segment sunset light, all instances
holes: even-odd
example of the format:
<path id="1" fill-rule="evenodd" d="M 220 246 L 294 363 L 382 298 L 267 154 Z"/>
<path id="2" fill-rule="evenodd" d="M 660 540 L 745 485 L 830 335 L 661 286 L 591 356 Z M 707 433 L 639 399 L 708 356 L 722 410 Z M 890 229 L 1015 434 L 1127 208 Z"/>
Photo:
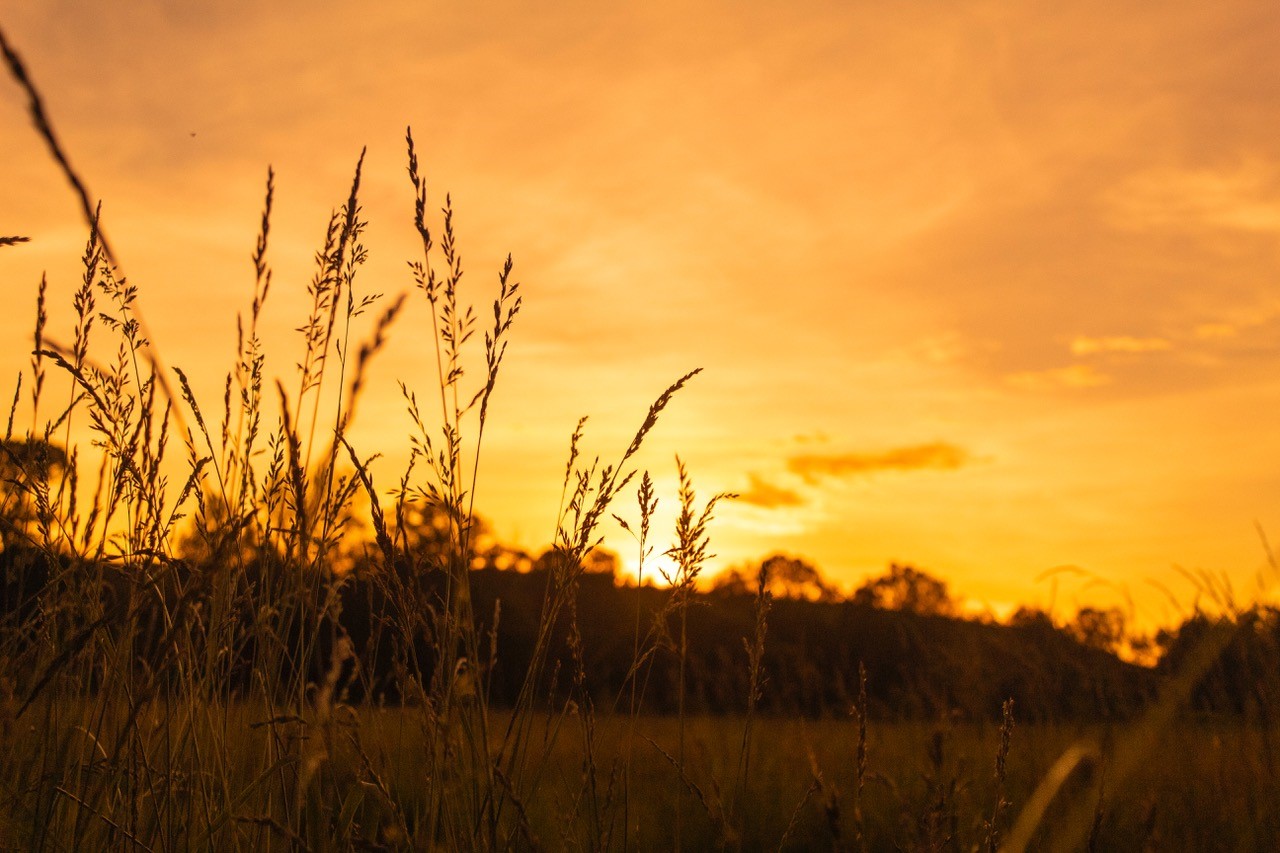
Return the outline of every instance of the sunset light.
<path id="1" fill-rule="evenodd" d="M 1107 5 L 1053 11 L 1025 6 L 811 8 L 784 15 L 703 11 L 674 28 L 660 6 L 580 15 L 566 7 L 491 14 L 383 3 L 375 14 L 297 4 L 135 12 L 72 4 L 11 4 L 3 21 L 34 67 L 74 163 L 104 206 L 104 223 L 163 353 L 213 395 L 234 347 L 234 317 L 251 299 L 250 251 L 268 163 L 278 172 L 270 261 L 276 271 L 262 336 L 280 365 L 293 360 L 312 251 L 366 144 L 367 290 L 395 294 L 412 285 L 403 264 L 414 254 L 400 144 L 406 123 L 418 132 L 433 206 L 452 193 L 477 299 L 509 251 L 529 297 L 498 392 L 478 508 L 504 538 L 530 550 L 548 546 L 568 433 L 587 414 L 591 449 L 614 453 L 657 391 L 692 366 L 706 372 L 672 407 L 642 461 L 669 496 L 679 451 L 704 487 L 743 495 L 722 511 L 717 565 L 748 561 L 778 550 L 803 554 L 848 587 L 897 560 L 922 565 L 973 599 L 1050 602 L 1045 570 L 1070 563 L 1144 601 L 1150 579 L 1180 588 L 1174 566 L 1227 573 L 1247 596 L 1266 557 L 1254 527 L 1280 528 L 1280 445 L 1264 412 L 1280 395 L 1280 303 L 1273 80 L 1275 20 L 1240 7 L 1187 4 L 1131 19 Z M 47 270 L 51 304 L 68 304 L 85 230 L 75 199 L 26 118 L 22 92 L 6 87 L 4 229 L 33 239 L 2 258 L 11 306 L 0 325 L 10 364 L 28 352 L 34 289 Z M 407 428 L 396 385 L 433 368 L 420 342 L 426 308 L 411 299 L 374 371 L 355 429 L 358 445 L 400 467 Z"/>
<path id="2" fill-rule="evenodd" d="M 79 502 L 127 502 L 145 479 L 190 502 L 167 523 L 173 550 L 122 535 L 99 559 L 216 560 L 220 547 L 188 526 L 216 518 L 250 529 L 233 507 L 240 471 L 278 473 L 262 495 L 262 544 L 296 521 L 291 548 L 316 565 L 423 552 L 433 534 L 462 541 L 462 569 L 556 572 L 554 544 L 588 574 L 684 590 L 755 596 L 761 561 L 778 555 L 772 597 L 914 612 L 890 582 L 942 583 L 926 613 L 958 622 L 1067 625 L 1117 666 L 1154 665 L 1188 616 L 1280 602 L 1274 547 L 1280 530 L 1280 9 L 1264 2 L 642 3 L 202 2 L 113 4 L 66 0 L 0 0 L 0 27 L 11 54 L 0 84 L 0 238 L 0 271 L 6 302 L 0 318 L 0 400 L 16 400 L 5 450 L 14 461 L 42 441 L 80 453 Z M 140 357 L 105 341 L 137 315 L 164 377 L 155 406 L 172 405 L 167 463 L 108 493 L 92 483 L 103 433 L 85 413 L 60 421 L 62 407 L 103 404 L 68 365 L 119 364 L 141 378 Z M 82 179 L 122 281 L 114 303 L 99 295 L 98 351 L 73 357 L 90 226 L 69 173 Z M 472 592 L 448 593 L 438 615 L 462 638 L 439 658 L 460 685 L 490 640 L 476 632 L 502 609 L 470 614 Z M 438 355 L 456 268 L 458 310 L 476 310 L 457 388 Z M 656 634 L 680 653 L 678 714 L 684 726 L 687 631 L 682 612 Z M 334 650 L 303 692 L 315 704 L 333 692 L 346 658 Z M 634 475 L 583 529 L 565 521 L 589 516 L 620 459 Z M 414 540 L 393 523 L 402 488 L 421 508 Z M 258 414 L 262 435 L 242 459 L 223 446 Z M 48 488 L 20 524 L 53 536 Z M 858 695 L 857 662 L 847 662 L 838 690 L 846 718 Z M 57 150 L 32 120 L 33 91 L 46 109 Z M 513 743 L 532 692 L 512 692 Z M 1159 691 L 1135 686 L 1114 708 L 1138 707 Z M 609 618 L 642 636 L 638 608 Z M 647 475 L 657 508 L 649 515 L 637 490 Z M 1116 610 L 1133 636 L 1106 633 Z M 441 705 L 475 699 L 470 681 Z M 386 848 L 417 818 L 401 814 Z M 143 524 L 132 507 L 112 524 Z M 362 796 L 391 798 L 368 779 Z M 328 481 L 315 498 L 303 475 Z M 603 834 L 582 847 L 618 848 Z M 786 701 L 809 701 L 801 680 Z"/>

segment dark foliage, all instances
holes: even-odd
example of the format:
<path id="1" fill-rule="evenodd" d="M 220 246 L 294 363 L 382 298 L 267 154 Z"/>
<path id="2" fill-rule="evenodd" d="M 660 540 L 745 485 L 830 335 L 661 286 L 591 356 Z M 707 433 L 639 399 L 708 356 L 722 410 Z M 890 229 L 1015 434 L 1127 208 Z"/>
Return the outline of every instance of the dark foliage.
<path id="1" fill-rule="evenodd" d="M 773 714 L 845 715 L 858 695 L 858 663 L 866 664 L 869 712 L 878 718 L 996 718 L 1005 699 L 1013 698 L 1023 720 L 1127 718 L 1156 694 L 1161 673 L 1126 663 L 1043 620 L 1026 620 L 1007 627 L 948 616 L 874 607 L 858 601 L 822 601 L 776 599 L 769 620 L 760 711 Z M 645 709 L 672 713 L 677 697 L 677 658 L 664 639 L 672 628 L 656 621 L 670 593 L 660 588 L 619 586 L 610 572 L 586 572 L 577 580 L 577 618 L 585 657 L 586 687 L 599 709 L 610 708 L 633 674 L 639 681 Z M 417 636 L 409 653 L 385 636 L 392 606 L 372 566 L 358 565 L 342 585 L 338 623 L 324 626 L 309 661 L 284 657 L 281 665 L 321 679 L 337 636 L 350 636 L 360 665 L 343 678 L 349 697 L 394 703 L 402 700 L 397 686 L 407 669 L 427 683 L 432 678 L 434 637 Z M 755 604 L 751 595 L 721 593 L 696 595 L 688 624 L 687 701 L 693 711 L 742 713 L 749 690 L 746 641 L 755 629 Z M 481 662 L 493 705 L 514 703 L 529 666 L 550 576 L 545 569 L 521 572 L 485 568 L 471 571 L 471 596 L 482 634 L 494 637 L 495 657 Z M 1274 704 L 1270 696 L 1250 698 L 1263 689 L 1252 676 L 1276 657 L 1276 616 L 1268 612 L 1233 644 L 1197 695 L 1198 707 L 1235 712 Z M 9 624 L 26 624 L 49 574 L 40 555 L 13 548 L 3 554 L 3 603 Z M 555 628 L 549 673 L 540 691 L 544 697 L 567 696 L 568 682 L 554 673 L 569 673 L 572 659 L 567 613 Z M 439 607 L 444 588 L 442 571 L 407 576 L 400 579 L 418 607 Z M 254 619 L 252 602 L 264 584 L 274 583 L 270 560 L 245 564 L 240 620 Z M 1202 619 L 1190 621 L 1170 642 L 1163 669 L 1176 670 L 1181 652 L 1214 625 Z M 230 692 L 242 691 L 256 651 L 251 642 L 241 646 L 221 676 Z M 638 608 L 642 630 L 656 633 L 658 649 L 633 672 L 634 626 Z M 285 620 L 287 635 L 309 630 L 305 621 Z M 107 600 L 127 595 L 127 585 L 102 591 Z M 218 567 L 183 567 L 181 571 L 205 576 Z M 135 617 L 148 622 L 145 600 Z"/>

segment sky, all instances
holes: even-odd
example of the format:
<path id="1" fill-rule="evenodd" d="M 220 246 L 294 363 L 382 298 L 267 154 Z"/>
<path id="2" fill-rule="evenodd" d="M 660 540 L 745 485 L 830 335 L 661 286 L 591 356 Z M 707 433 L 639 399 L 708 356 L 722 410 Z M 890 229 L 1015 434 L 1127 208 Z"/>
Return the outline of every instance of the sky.
<path id="1" fill-rule="evenodd" d="M 900 561 L 945 578 L 955 592 L 1000 614 L 1017 603 L 1060 608 L 1131 603 L 1138 621 L 1167 622 L 1195 600 L 1187 573 L 1223 574 L 1243 598 L 1271 591 L 1260 529 L 1280 541 L 1280 149 L 1280 12 L 1272 3 L 577 3 L 136 2 L 121 6 L 75 0 L 0 0 L 0 25 L 26 63 L 72 162 L 103 206 L 105 227 L 165 360 L 190 374 L 199 395 L 216 402 L 235 351 L 235 318 L 252 299 L 254 245 L 269 164 L 277 177 L 270 251 L 275 280 L 263 324 L 274 376 L 294 377 L 314 253 L 364 146 L 363 199 L 370 257 L 358 285 L 390 297 L 413 286 L 405 263 L 418 253 L 403 138 L 412 125 L 435 208 L 451 192 L 471 300 L 486 307 L 508 251 L 525 298 L 491 410 L 476 505 L 502 539 L 535 550 L 551 541 L 570 433 L 587 414 L 586 453 L 616 460 L 657 394 L 688 369 L 705 369 L 674 400 L 637 461 L 658 483 L 664 531 L 674 510 L 678 453 L 702 497 L 731 490 L 711 529 L 716 569 L 781 552 L 805 557 L 847 590 Z M 24 94 L 8 78 L 0 83 L 0 232 L 32 239 L 0 251 L 0 354 L 14 376 L 27 361 L 37 282 L 48 273 L 52 337 L 67 337 L 85 232 L 77 202 L 26 117 Z M 352 438 L 364 454 L 379 453 L 387 486 L 406 457 L 409 427 L 396 382 L 431 393 L 435 369 L 427 305 L 413 295 L 373 373 Z M 607 543 L 630 561 L 633 543 L 616 531 Z M 634 520 L 633 499 L 614 509 Z"/>

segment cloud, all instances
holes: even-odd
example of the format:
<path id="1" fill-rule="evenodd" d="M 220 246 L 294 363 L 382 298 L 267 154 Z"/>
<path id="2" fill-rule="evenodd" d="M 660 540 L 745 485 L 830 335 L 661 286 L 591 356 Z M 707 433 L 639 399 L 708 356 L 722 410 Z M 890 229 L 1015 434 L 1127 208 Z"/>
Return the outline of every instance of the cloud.
<path id="1" fill-rule="evenodd" d="M 1140 353 L 1169 350 L 1173 345 L 1166 339 L 1153 337 L 1141 338 L 1126 336 L 1114 336 L 1098 337 L 1080 336 L 1071 341 L 1070 350 L 1075 355 L 1090 355 L 1102 353 Z"/>
<path id="2" fill-rule="evenodd" d="M 1195 337 L 1200 340 L 1220 340 L 1235 337 L 1239 330 L 1234 324 L 1218 322 L 1216 323 L 1204 323 L 1196 326 L 1194 330 Z"/>
<path id="3" fill-rule="evenodd" d="M 738 501 L 750 505 L 768 509 L 802 506 L 807 502 L 798 492 L 776 485 L 753 473 L 748 473 L 749 487 L 738 495 Z"/>
<path id="4" fill-rule="evenodd" d="M 1102 386 L 1111 383 L 1111 377 L 1086 364 L 1077 364 L 1064 367 L 1038 371 L 1025 371 L 1006 375 L 1003 381 L 1012 386 L 1027 391 L 1041 391 L 1063 389 L 1084 389 Z"/>
<path id="5" fill-rule="evenodd" d="M 908 350 L 911 354 L 929 364 L 938 365 L 947 365 L 959 363 L 970 353 L 973 345 L 954 330 L 923 338 L 915 342 Z"/>
<path id="6" fill-rule="evenodd" d="M 930 444 L 918 445 L 891 449 L 880 453 L 816 454 L 804 454 L 791 457 L 788 461 L 789 469 L 811 484 L 825 477 L 848 477 L 872 473 L 877 471 L 948 470 L 957 469 L 968 463 L 970 456 L 966 451 L 952 444 L 938 442 Z"/>
<path id="7" fill-rule="evenodd" d="M 1273 167 L 1259 159 L 1246 161 L 1229 170 L 1160 168 L 1151 169 L 1131 176 L 1107 196 L 1114 218 L 1120 225 L 1132 228 L 1215 228 L 1251 232 L 1280 232 L 1280 201 L 1276 197 L 1276 178 Z"/>

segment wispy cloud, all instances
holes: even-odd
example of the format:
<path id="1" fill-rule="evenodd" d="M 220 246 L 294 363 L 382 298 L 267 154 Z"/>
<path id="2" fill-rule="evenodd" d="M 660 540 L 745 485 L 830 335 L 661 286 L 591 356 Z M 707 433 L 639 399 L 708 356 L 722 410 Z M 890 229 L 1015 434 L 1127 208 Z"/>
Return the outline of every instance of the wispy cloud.
<path id="1" fill-rule="evenodd" d="M 1084 389 L 1102 386 L 1111 383 L 1111 377 L 1101 372 L 1090 364 L 1076 364 L 1067 366 L 1038 371 L 1023 371 L 1007 375 L 1003 378 L 1007 384 L 1019 389 L 1033 391 L 1042 391 L 1064 389 Z"/>
<path id="2" fill-rule="evenodd" d="M 945 442 L 934 443 L 896 448 L 877 453 L 807 454 L 792 456 L 788 461 L 789 469 L 809 483 L 815 483 L 826 476 L 840 478 L 868 474 L 879 471 L 948 470 L 957 469 L 968 463 L 971 457 L 964 449 Z"/>
<path id="3" fill-rule="evenodd" d="M 1235 337 L 1240 332 L 1234 324 L 1222 322 L 1203 323 L 1196 326 L 1194 330 L 1195 337 L 1200 340 L 1221 340 Z"/>
<path id="4" fill-rule="evenodd" d="M 1248 160 L 1229 170 L 1156 168 L 1131 176 L 1107 196 L 1115 220 L 1123 226 L 1136 229 L 1155 228 L 1195 229 L 1204 227 L 1256 232 L 1280 232 L 1280 203 L 1276 190 L 1277 177 L 1273 167 L 1259 159 Z"/>
<path id="5" fill-rule="evenodd" d="M 805 498 L 796 491 L 775 484 L 754 473 L 748 473 L 749 487 L 738 494 L 738 502 L 766 509 L 772 509 L 803 506 L 806 502 Z"/>
<path id="6" fill-rule="evenodd" d="M 1101 337 L 1080 336 L 1071 341 L 1070 348 L 1072 354 L 1079 356 L 1092 355 L 1104 353 L 1142 353 L 1168 350 L 1172 348 L 1171 342 L 1165 339 L 1156 337 L 1109 336 Z"/>

